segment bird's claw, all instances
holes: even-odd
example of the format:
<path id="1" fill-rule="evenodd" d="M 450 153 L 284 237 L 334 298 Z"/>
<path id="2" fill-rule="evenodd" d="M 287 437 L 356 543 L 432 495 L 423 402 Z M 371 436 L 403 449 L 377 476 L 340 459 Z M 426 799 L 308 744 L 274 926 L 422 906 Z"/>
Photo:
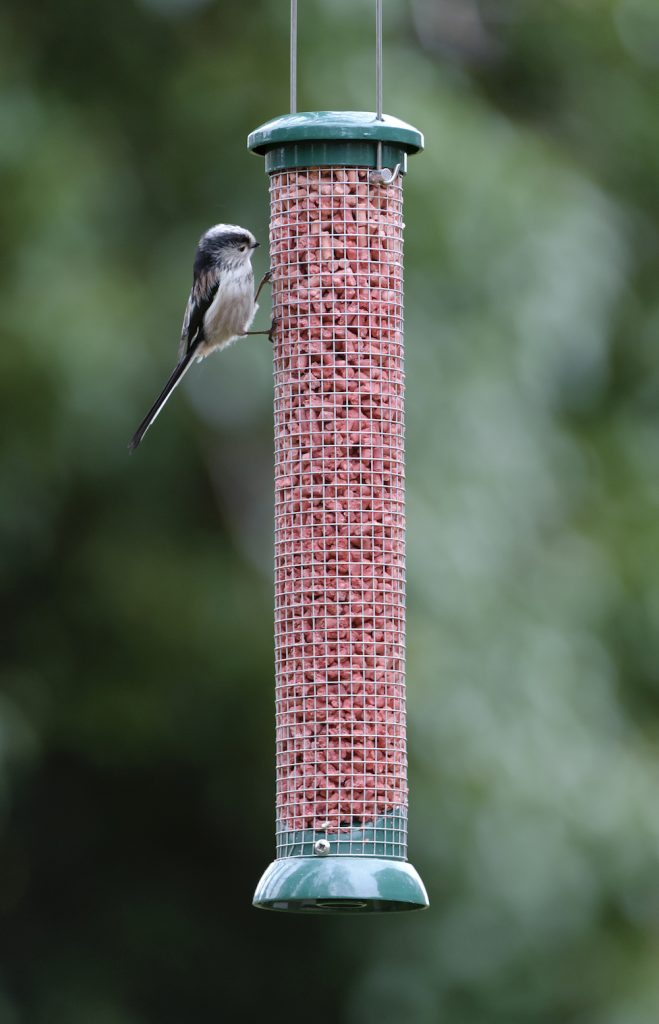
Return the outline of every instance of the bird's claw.
<path id="1" fill-rule="evenodd" d="M 267 335 L 270 342 L 274 345 L 274 336 L 276 332 L 278 326 L 278 322 L 276 318 L 273 318 Z"/>
<path id="2" fill-rule="evenodd" d="M 255 304 L 257 303 L 262 290 L 265 284 L 272 282 L 272 271 L 268 270 L 264 275 L 261 280 L 256 291 L 254 299 Z"/>

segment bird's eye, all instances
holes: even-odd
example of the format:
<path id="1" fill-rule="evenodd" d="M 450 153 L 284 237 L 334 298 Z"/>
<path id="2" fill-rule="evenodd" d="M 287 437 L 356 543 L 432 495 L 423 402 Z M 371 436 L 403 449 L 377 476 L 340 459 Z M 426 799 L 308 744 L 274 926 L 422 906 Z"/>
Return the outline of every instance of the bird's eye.
<path id="1" fill-rule="evenodd" d="M 246 244 L 241 244 L 239 247 L 239 248 L 241 252 L 245 252 L 247 248 Z"/>

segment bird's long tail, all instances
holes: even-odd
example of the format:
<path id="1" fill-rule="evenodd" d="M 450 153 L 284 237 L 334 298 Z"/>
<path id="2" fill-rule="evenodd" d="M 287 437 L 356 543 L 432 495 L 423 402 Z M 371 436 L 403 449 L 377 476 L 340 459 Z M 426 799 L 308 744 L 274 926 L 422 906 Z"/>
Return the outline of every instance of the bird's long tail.
<path id="1" fill-rule="evenodd" d="M 146 433 L 157 417 L 172 393 L 194 361 L 196 352 L 192 351 L 175 367 L 163 389 L 143 419 L 129 443 L 128 448 L 131 453 L 138 447 Z"/>

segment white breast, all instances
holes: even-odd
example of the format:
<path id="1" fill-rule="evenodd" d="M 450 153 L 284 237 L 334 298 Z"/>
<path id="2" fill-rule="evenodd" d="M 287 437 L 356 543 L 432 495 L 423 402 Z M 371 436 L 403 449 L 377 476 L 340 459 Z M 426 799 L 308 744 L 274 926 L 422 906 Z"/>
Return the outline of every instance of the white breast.
<path id="1" fill-rule="evenodd" d="M 224 271 L 216 295 L 204 318 L 205 343 L 199 348 L 199 357 L 203 358 L 213 350 L 225 347 L 248 330 L 258 307 L 254 304 L 254 283 L 251 265 L 247 264 L 235 269 Z"/>

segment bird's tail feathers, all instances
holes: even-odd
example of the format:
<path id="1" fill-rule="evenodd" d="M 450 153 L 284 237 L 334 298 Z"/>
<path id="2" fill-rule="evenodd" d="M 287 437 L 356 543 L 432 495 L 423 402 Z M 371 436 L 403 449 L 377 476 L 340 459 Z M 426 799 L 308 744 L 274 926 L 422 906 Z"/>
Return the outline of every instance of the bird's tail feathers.
<path id="1" fill-rule="evenodd" d="M 188 353 L 182 361 L 178 363 L 166 383 L 163 389 L 143 419 L 129 443 L 128 448 L 131 453 L 138 447 L 146 433 L 155 420 L 173 392 L 195 359 L 195 351 Z"/>

